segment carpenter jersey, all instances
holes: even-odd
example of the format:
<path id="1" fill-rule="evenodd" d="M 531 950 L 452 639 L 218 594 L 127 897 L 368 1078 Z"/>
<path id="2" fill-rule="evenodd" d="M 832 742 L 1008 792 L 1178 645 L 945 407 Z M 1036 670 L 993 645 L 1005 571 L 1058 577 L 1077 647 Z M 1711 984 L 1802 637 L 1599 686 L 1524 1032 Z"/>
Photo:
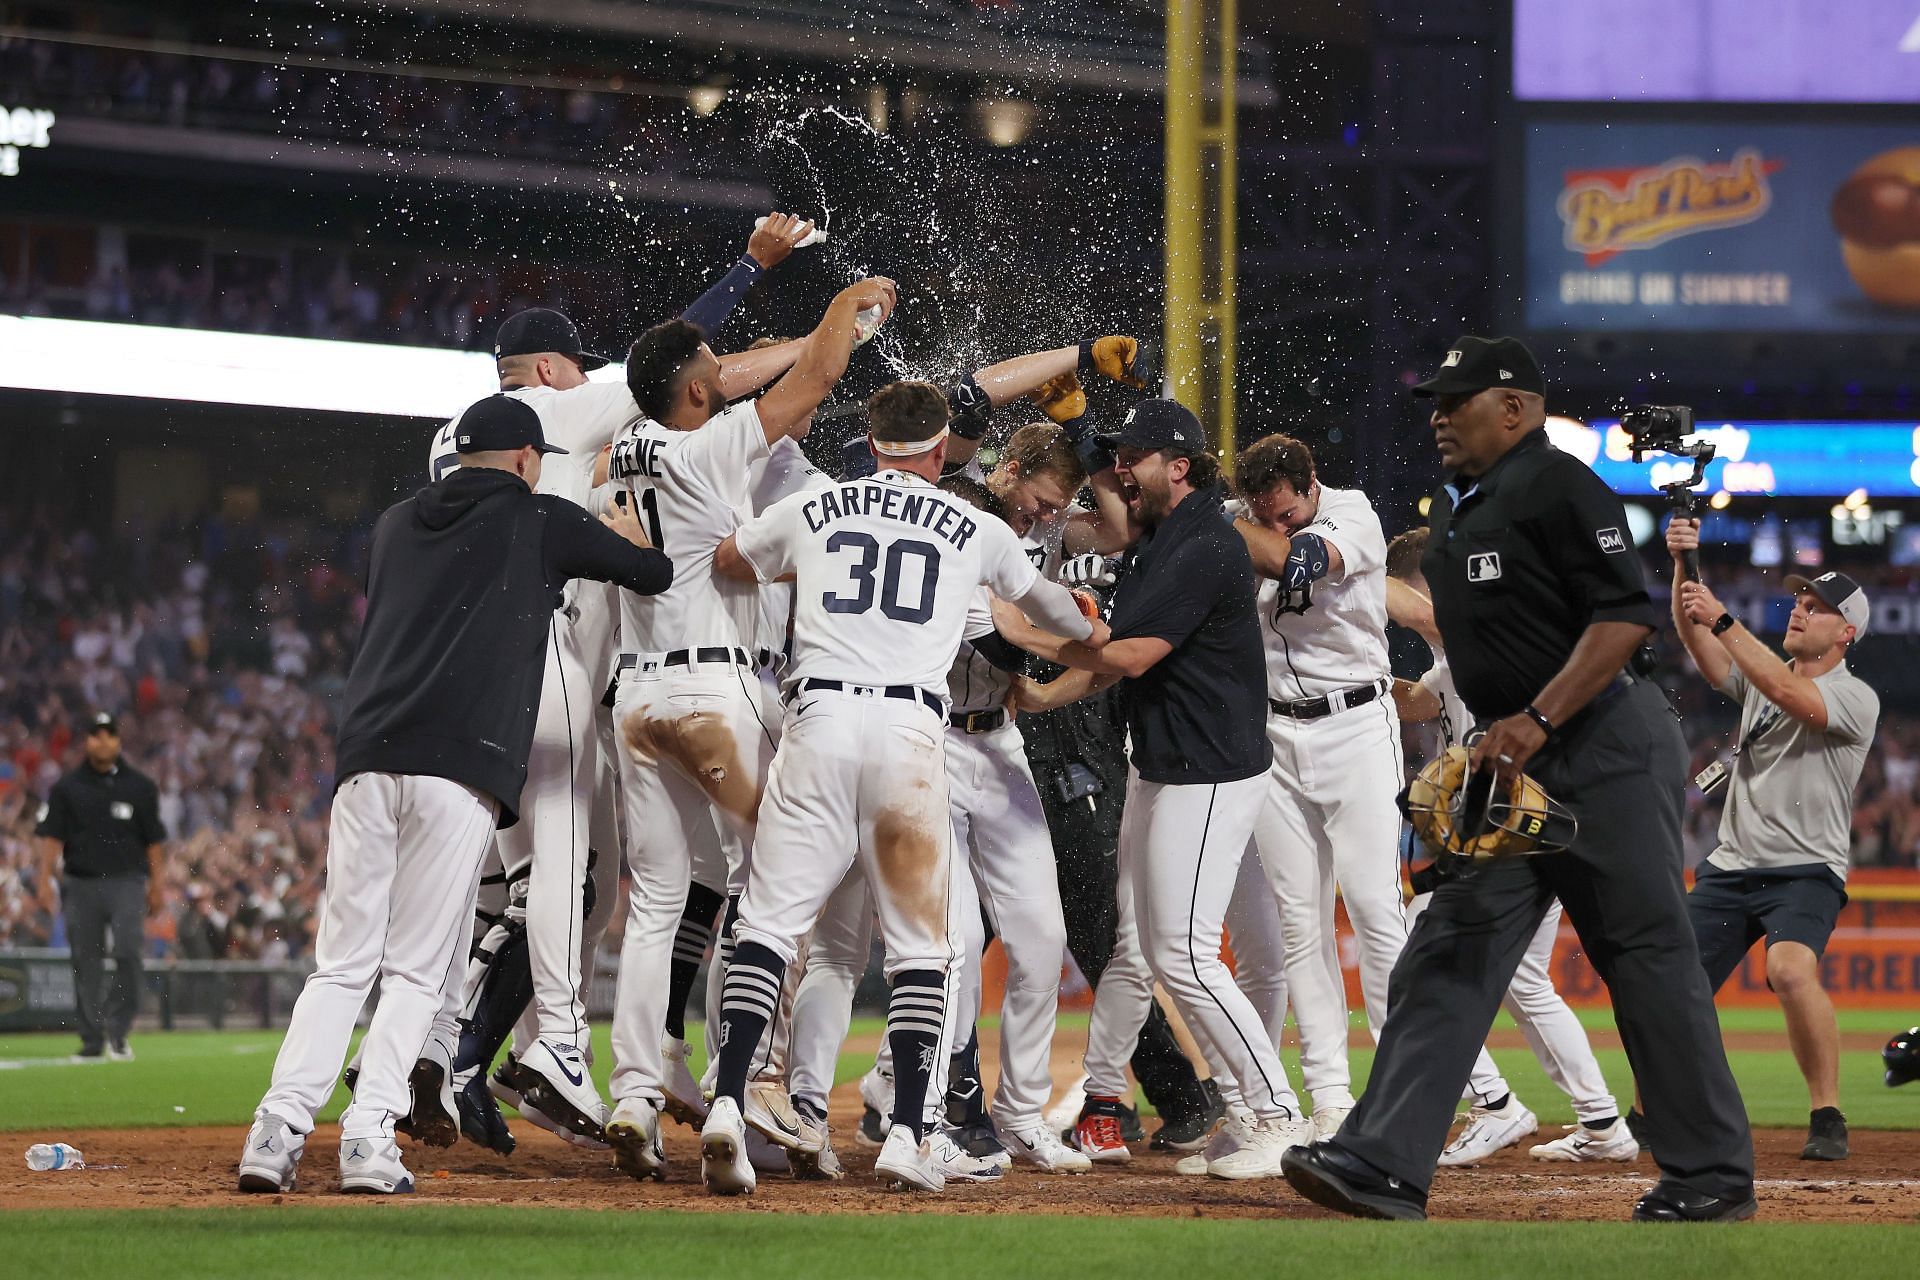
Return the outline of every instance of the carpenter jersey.
<path id="1" fill-rule="evenodd" d="M 1464 739 L 1474 723 L 1471 714 L 1455 689 L 1445 653 L 1435 648 L 1433 665 L 1420 678 L 1418 683 L 1438 700 L 1441 712 L 1435 723 L 1435 739 L 1428 754 L 1430 759 L 1451 745 L 1464 745 Z"/>
<path id="2" fill-rule="evenodd" d="M 714 550 L 740 525 L 740 510 L 747 505 L 749 466 L 769 453 L 755 402 L 745 400 L 725 410 L 694 431 L 676 431 L 641 417 L 616 438 L 609 464 L 609 481 L 627 491 L 650 538 L 674 562 L 674 581 L 668 590 L 652 597 L 622 592 L 621 648 L 626 652 L 645 653 L 700 646 L 747 646 L 755 644 L 760 628 L 758 591 L 755 585 L 713 575 Z"/>
<path id="3" fill-rule="evenodd" d="M 625 382 L 585 383 L 562 392 L 548 387 L 518 388 L 505 393 L 533 407 L 540 417 L 544 440 L 569 452 L 545 455 L 536 492 L 564 497 L 586 508 L 598 455 L 621 428 L 639 416 L 639 411 Z M 436 480 L 459 466 L 453 431 L 456 420 L 443 426 L 435 435 L 429 458 L 429 478 Z"/>
<path id="4" fill-rule="evenodd" d="M 1341 553 L 1342 569 L 1291 591 L 1277 580 L 1262 578 L 1257 591 L 1270 697 L 1285 700 L 1313 697 L 1382 679 L 1390 673 L 1386 636 L 1385 542 L 1380 521 L 1363 492 L 1322 486 L 1316 519 L 1300 532 L 1316 534 Z"/>
<path id="5" fill-rule="evenodd" d="M 811 465 L 797 442 L 789 437 L 774 442 L 768 456 L 751 469 L 748 480 L 749 506 L 740 516 L 742 522 L 763 512 L 778 501 L 795 493 L 816 491 L 835 486 L 835 481 Z M 786 649 L 793 598 L 792 583 L 779 582 L 760 586 L 760 622 L 755 647 L 782 653 Z"/>
<path id="6" fill-rule="evenodd" d="M 765 583 L 792 572 L 796 579 L 791 677 L 836 679 L 859 685 L 912 685 L 940 696 L 963 636 L 969 610 L 982 584 L 1007 600 L 1027 596 L 1040 577 L 1008 526 L 909 473 L 884 468 L 871 478 L 785 498 L 740 529 L 735 545 Z"/>

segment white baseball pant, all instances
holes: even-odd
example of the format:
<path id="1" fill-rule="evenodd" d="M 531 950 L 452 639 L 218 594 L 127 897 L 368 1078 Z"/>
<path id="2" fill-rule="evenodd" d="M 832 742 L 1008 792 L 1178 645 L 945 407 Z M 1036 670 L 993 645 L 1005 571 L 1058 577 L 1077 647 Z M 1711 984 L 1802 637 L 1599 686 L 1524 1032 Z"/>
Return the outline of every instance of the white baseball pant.
<path id="1" fill-rule="evenodd" d="M 1285 943 L 1279 908 L 1252 843 L 1244 854 L 1224 920 L 1234 964 L 1234 982 L 1253 1005 L 1276 1048 L 1282 1043 L 1288 1004 L 1288 990 L 1284 971 Z"/>
<path id="2" fill-rule="evenodd" d="M 1152 1005 L 1154 976 L 1142 942 L 1134 883 L 1126 863 L 1124 849 L 1118 853 L 1116 893 L 1116 939 L 1110 958 L 1095 986 L 1083 1067 L 1087 1076 L 1086 1093 L 1093 1096 L 1109 1096 L 1129 1100 L 1133 1095 L 1126 1073 Z"/>
<path id="3" fill-rule="evenodd" d="M 610 1085 L 613 1097 L 661 1099 L 665 1073 L 662 1049 L 673 945 L 691 881 L 720 887 L 752 846 L 762 788 L 777 740 L 779 722 L 764 685 L 751 669 L 726 660 L 665 666 L 660 655 L 646 654 L 621 671 L 613 716 L 622 751 L 621 795 L 630 841 L 626 852 L 631 879 L 613 1022 L 614 1068 Z"/>
<path id="4" fill-rule="evenodd" d="M 863 871 L 857 863 L 849 869 L 828 900 L 814 926 L 805 951 L 804 966 L 793 1001 L 788 1038 L 788 1082 L 790 1095 L 811 1099 L 824 1110 L 835 1079 L 838 1055 L 850 1028 L 853 1001 L 870 956 L 873 928 L 873 911 Z"/>
<path id="5" fill-rule="evenodd" d="M 344 1137 L 391 1133 L 394 1120 L 410 1111 L 409 1074 L 426 1042 L 461 944 L 471 931 L 474 886 L 498 811 L 497 801 L 461 784 L 438 777 L 365 772 L 348 777 L 335 794 L 331 810 L 326 882 L 316 943 L 316 966 L 295 1005 L 261 1108 L 285 1120 L 298 1132 L 311 1132 L 318 1111 L 333 1093 L 356 1021 L 377 977 L 380 1001 L 362 1043 L 356 1095 L 341 1120 Z"/>
<path id="6" fill-rule="evenodd" d="M 1298 1117 L 1300 1108 L 1263 1021 L 1230 976 L 1220 956 L 1224 918 L 1253 829 L 1269 792 L 1265 773 L 1228 783 L 1175 785 L 1145 781 L 1131 768 L 1120 840 L 1121 872 L 1132 879 L 1141 940 L 1155 977 L 1168 992 L 1218 1072 L 1236 1081 L 1243 1102 L 1256 1117 Z"/>

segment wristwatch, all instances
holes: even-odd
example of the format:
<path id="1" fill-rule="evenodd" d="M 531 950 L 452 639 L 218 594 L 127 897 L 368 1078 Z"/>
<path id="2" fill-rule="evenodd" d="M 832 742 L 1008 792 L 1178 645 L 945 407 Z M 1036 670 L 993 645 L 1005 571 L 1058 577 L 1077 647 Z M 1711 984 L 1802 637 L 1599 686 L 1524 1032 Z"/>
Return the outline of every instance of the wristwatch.
<path id="1" fill-rule="evenodd" d="M 1718 637 L 1735 625 L 1738 620 L 1729 612 L 1725 612 L 1711 625 L 1711 635 Z"/>

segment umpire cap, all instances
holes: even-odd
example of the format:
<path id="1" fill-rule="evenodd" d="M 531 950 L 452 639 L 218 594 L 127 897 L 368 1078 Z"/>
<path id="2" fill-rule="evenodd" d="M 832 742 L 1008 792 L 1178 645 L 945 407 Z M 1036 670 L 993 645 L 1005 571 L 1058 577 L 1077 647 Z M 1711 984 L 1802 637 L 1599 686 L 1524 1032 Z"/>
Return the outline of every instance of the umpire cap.
<path id="1" fill-rule="evenodd" d="M 1529 349 L 1519 340 L 1508 337 L 1488 338 L 1466 335 L 1457 339 L 1444 357 L 1440 371 L 1433 377 L 1415 385 L 1412 390 L 1416 396 L 1433 396 L 1475 392 L 1495 386 L 1545 395 L 1544 379 L 1539 364 Z"/>
<path id="2" fill-rule="evenodd" d="M 519 311 L 505 320 L 497 332 L 494 353 L 496 359 L 512 356 L 558 352 L 575 361 L 583 371 L 591 371 L 610 364 L 609 358 L 585 351 L 583 339 L 574 323 L 560 311 L 537 307 Z"/>

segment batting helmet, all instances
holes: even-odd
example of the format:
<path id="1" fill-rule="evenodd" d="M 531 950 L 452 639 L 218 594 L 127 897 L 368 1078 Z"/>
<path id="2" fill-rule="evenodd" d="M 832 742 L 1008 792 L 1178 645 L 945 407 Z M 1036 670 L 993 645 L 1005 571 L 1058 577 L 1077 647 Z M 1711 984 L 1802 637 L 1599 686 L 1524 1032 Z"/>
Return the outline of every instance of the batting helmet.
<path id="1" fill-rule="evenodd" d="M 1469 772 L 1470 749 L 1466 746 L 1452 746 L 1428 763 L 1399 796 L 1399 805 L 1429 857 L 1424 865 L 1462 860 L 1479 865 L 1502 857 L 1564 851 L 1577 836 L 1577 819 L 1524 772 L 1502 789 L 1491 771 Z"/>
<path id="2" fill-rule="evenodd" d="M 1895 1034 L 1883 1049 L 1883 1060 L 1885 1067 L 1885 1083 L 1891 1088 L 1920 1078 L 1920 1026 Z"/>

